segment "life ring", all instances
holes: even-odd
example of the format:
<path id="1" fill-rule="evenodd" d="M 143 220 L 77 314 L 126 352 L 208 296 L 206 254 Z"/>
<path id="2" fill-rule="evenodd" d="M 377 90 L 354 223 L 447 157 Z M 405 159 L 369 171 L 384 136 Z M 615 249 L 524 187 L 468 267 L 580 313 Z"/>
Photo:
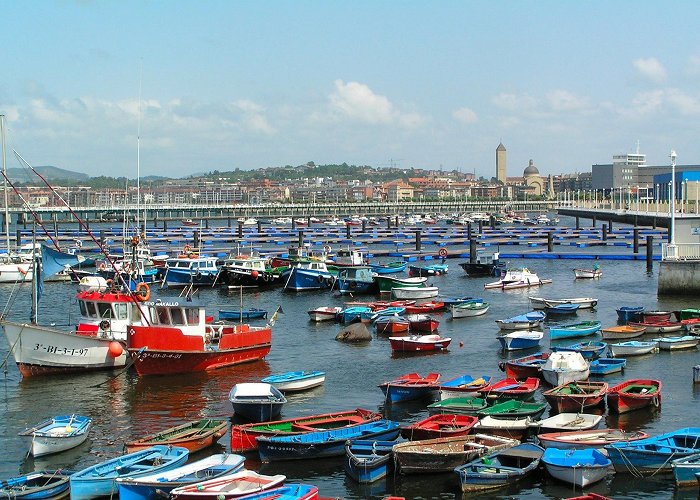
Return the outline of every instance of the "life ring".
<path id="1" fill-rule="evenodd" d="M 183 249 L 183 252 L 186 254 L 188 254 L 192 249 L 190 245 L 185 245 Z"/>
<path id="2" fill-rule="evenodd" d="M 445 248 L 441 248 L 438 253 L 438 255 L 444 258 L 445 257 L 447 257 L 448 253 L 447 249 Z"/>
<path id="3" fill-rule="evenodd" d="M 105 271 L 107 267 L 105 263 L 103 262 L 101 262 L 98 267 L 98 270 L 103 271 Z"/>
<path id="4" fill-rule="evenodd" d="M 322 283 L 324 281 L 324 277 L 322 275 L 318 275 L 317 277 L 317 281 L 320 283 Z"/>
<path id="5" fill-rule="evenodd" d="M 133 236 L 131 240 L 131 245 L 133 246 L 137 246 L 139 242 L 139 237 L 137 236 Z"/>
<path id="6" fill-rule="evenodd" d="M 106 319 L 103 319 L 99 324 L 99 328 L 104 331 L 108 330 L 110 327 L 110 321 Z"/>
<path id="7" fill-rule="evenodd" d="M 137 284 L 135 289 L 135 293 L 138 300 L 144 302 L 149 300 L 150 296 L 150 288 L 148 284 L 141 282 Z"/>
<path id="8" fill-rule="evenodd" d="M 113 280 L 111 279 L 107 279 L 106 281 L 106 285 L 107 289 L 112 289 L 114 284 Z"/>
<path id="9" fill-rule="evenodd" d="M 328 254 L 329 253 L 331 253 L 332 249 L 333 248 L 329 245 L 325 245 L 323 248 L 324 252 Z"/>
<path id="10" fill-rule="evenodd" d="M 198 256 L 194 253 L 190 252 L 187 256 L 188 258 L 193 259 L 197 257 Z"/>

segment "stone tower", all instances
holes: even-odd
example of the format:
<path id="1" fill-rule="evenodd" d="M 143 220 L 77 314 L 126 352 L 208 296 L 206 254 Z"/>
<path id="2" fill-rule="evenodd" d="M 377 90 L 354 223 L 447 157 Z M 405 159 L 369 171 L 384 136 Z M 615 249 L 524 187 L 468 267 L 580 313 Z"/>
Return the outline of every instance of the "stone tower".
<path id="1" fill-rule="evenodd" d="M 507 154 L 505 146 L 500 142 L 496 150 L 496 179 L 504 184 L 506 183 L 507 171 Z"/>

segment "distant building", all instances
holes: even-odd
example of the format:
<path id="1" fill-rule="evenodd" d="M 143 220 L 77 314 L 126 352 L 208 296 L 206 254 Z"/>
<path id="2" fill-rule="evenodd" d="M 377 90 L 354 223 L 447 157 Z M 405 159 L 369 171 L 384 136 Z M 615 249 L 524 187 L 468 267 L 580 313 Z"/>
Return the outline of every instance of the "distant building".
<path id="1" fill-rule="evenodd" d="M 507 152 L 505 146 L 500 142 L 496 150 L 496 180 L 504 184 L 505 184 L 507 180 Z"/>
<path id="2" fill-rule="evenodd" d="M 546 182 L 545 178 L 541 177 L 537 168 L 536 168 L 532 159 L 530 159 L 528 165 L 525 169 L 523 175 L 524 183 L 528 188 L 529 193 L 540 196 L 546 193 Z"/>

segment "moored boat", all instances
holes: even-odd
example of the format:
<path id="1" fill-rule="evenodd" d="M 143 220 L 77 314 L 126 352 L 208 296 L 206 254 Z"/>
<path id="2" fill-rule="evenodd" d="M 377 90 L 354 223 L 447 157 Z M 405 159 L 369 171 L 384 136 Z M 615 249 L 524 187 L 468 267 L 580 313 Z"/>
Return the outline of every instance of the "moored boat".
<path id="1" fill-rule="evenodd" d="M 579 352 L 553 352 L 542 367 L 542 375 L 545 381 L 551 385 L 556 387 L 571 382 L 588 379 L 590 371 L 589 364 Z"/>
<path id="2" fill-rule="evenodd" d="M 608 383 L 581 380 L 567 383 L 553 388 L 543 393 L 543 395 L 546 400 L 554 410 L 560 413 L 565 412 L 583 412 L 583 409 L 599 405 L 605 397 L 608 387 Z"/>
<path id="3" fill-rule="evenodd" d="M 64 451 L 76 447 L 85 442 L 92 424 L 92 419 L 81 415 L 72 414 L 53 417 L 19 433 L 29 444 L 29 456 L 39 457 Z"/>
<path id="4" fill-rule="evenodd" d="M 678 332 L 684 328 L 684 325 L 680 322 L 675 322 L 663 320 L 655 320 L 649 321 L 645 320 L 641 322 L 628 322 L 629 326 L 645 329 L 645 333 L 656 333 L 661 334 Z"/>
<path id="5" fill-rule="evenodd" d="M 375 327 L 378 334 L 395 334 L 408 332 L 410 328 L 410 322 L 405 318 L 393 315 L 386 315 L 378 317 L 375 321 Z"/>
<path id="6" fill-rule="evenodd" d="M 601 415 L 581 413 L 560 413 L 550 417 L 533 422 L 531 427 L 536 429 L 537 433 L 545 433 L 569 431 L 583 431 L 596 428 L 599 424 L 603 417 Z"/>
<path id="7" fill-rule="evenodd" d="M 525 417 L 513 419 L 502 419 L 491 416 L 485 416 L 473 428 L 475 433 L 484 433 L 523 441 L 527 436 L 534 419 L 529 417 Z"/>
<path id="8" fill-rule="evenodd" d="M 531 330 L 516 330 L 497 337 L 501 345 L 502 350 L 507 351 L 529 349 L 537 347 L 544 335 L 544 332 Z"/>
<path id="9" fill-rule="evenodd" d="M 268 312 L 265 310 L 257 308 L 248 308 L 250 309 L 238 310 L 218 310 L 218 316 L 220 320 L 246 320 L 263 319 L 267 318 Z"/>
<path id="10" fill-rule="evenodd" d="M 660 380 L 644 379 L 630 379 L 619 384 L 609 389 L 607 393 L 607 402 L 610 412 L 621 414 L 652 406 L 658 408 L 661 404 L 662 393 L 661 395 L 662 384 Z"/>
<path id="11" fill-rule="evenodd" d="M 671 463 L 675 481 L 677 486 L 681 487 L 692 486 L 696 486 L 697 484 L 696 476 L 700 473 L 700 453 L 696 453 L 682 458 L 674 459 Z"/>
<path id="12" fill-rule="evenodd" d="M 462 492 L 470 492 L 491 490 L 513 484 L 519 480 L 535 472 L 545 450 L 537 445 L 529 443 L 522 443 L 506 449 L 494 452 L 456 468 L 455 471 L 459 476 Z"/>
<path id="13" fill-rule="evenodd" d="M 507 378 L 522 380 L 532 377 L 540 377 L 542 367 L 551 354 L 548 352 L 539 352 L 531 355 L 509 360 L 505 362 L 500 363 L 499 366 L 505 373 Z"/>
<path id="14" fill-rule="evenodd" d="M 394 403 L 399 402 L 417 399 L 432 395 L 438 390 L 439 384 L 440 374 L 436 373 L 430 373 L 426 376 L 422 377 L 417 373 L 409 373 L 391 381 L 386 382 L 378 386 L 384 394 L 386 402 Z"/>
<path id="15" fill-rule="evenodd" d="M 254 422 L 261 422 L 273 420 L 279 417 L 283 406 L 287 401 L 284 395 L 276 388 L 270 384 L 266 383 L 240 383 L 234 385 L 229 394 L 229 400 L 232 405 L 234 413 L 247 419 Z"/>
<path id="16" fill-rule="evenodd" d="M 630 442 L 648 438 L 649 434 L 639 431 L 626 432 L 620 429 L 587 429 L 569 430 L 563 431 L 560 429 L 555 432 L 549 432 L 538 434 L 537 438 L 542 446 L 546 448 L 573 449 L 583 449 L 588 448 L 601 449 L 605 446 L 617 442 Z"/>
<path id="17" fill-rule="evenodd" d="M 478 417 L 461 414 L 453 414 L 439 413 L 431 416 L 402 428 L 401 433 L 402 437 L 414 441 L 454 436 L 460 436 L 469 434 L 472 428 L 478 420 Z"/>
<path id="18" fill-rule="evenodd" d="M 558 299 L 551 299 L 540 297 L 533 297 L 528 297 L 531 304 L 534 309 L 545 309 L 548 305 L 573 304 L 578 305 L 580 309 L 594 308 L 598 303 L 598 299 L 589 297 L 566 298 Z"/>
<path id="19" fill-rule="evenodd" d="M 407 262 L 403 261 L 395 261 L 384 264 L 374 263 L 375 264 L 370 263 L 369 265 L 374 273 L 380 275 L 393 274 L 401 272 L 405 270 L 407 266 Z"/>
<path id="20" fill-rule="evenodd" d="M 626 340 L 639 337 L 643 335 L 645 331 L 645 327 L 635 327 L 628 325 L 623 325 L 601 329 L 602 340 Z"/>
<path id="21" fill-rule="evenodd" d="M 615 343 L 609 344 L 610 353 L 612 357 L 638 356 L 658 351 L 658 342 L 632 341 L 626 341 L 628 342 Z"/>
<path id="22" fill-rule="evenodd" d="M 490 307 L 489 303 L 485 302 L 470 301 L 464 303 L 452 305 L 451 308 L 452 318 L 458 318 L 479 316 L 486 313 Z"/>
<path id="23" fill-rule="evenodd" d="M 550 475 L 559 480 L 573 485 L 582 488 L 602 480 L 608 475 L 611 462 L 608 458 L 596 449 L 568 450 L 562 450 L 555 448 L 547 448 L 542 457 L 542 462 Z"/>
<path id="24" fill-rule="evenodd" d="M 448 270 L 448 264 L 427 264 L 422 266 L 412 265 L 408 265 L 409 272 L 409 276 L 439 276 L 447 274 Z"/>
<path id="25" fill-rule="evenodd" d="M 34 500 L 65 498 L 70 485 L 69 483 L 71 471 L 53 470 L 48 470 L 44 471 L 37 471 L 0 481 L 0 496 L 9 499 Z"/>
<path id="26" fill-rule="evenodd" d="M 556 305 L 549 305 L 545 307 L 545 311 L 548 316 L 557 316 L 575 314 L 579 308 L 579 304 L 558 304 Z"/>
<path id="27" fill-rule="evenodd" d="M 357 440 L 345 442 L 345 455 L 344 466 L 346 474 L 358 483 L 365 484 L 374 482 L 387 476 L 393 469 L 393 446 L 397 443 L 393 441 Z"/>
<path id="28" fill-rule="evenodd" d="M 595 267 L 591 269 L 579 268 L 574 268 L 573 270 L 575 275 L 575 279 L 594 279 L 602 277 L 602 269 Z"/>
<path id="29" fill-rule="evenodd" d="M 248 470 L 242 470 L 237 472 L 199 482 L 178 487 L 172 490 L 169 497 L 173 500 L 193 500 L 197 499 L 204 500 L 222 500 L 253 495 L 266 490 L 270 492 L 285 481 L 286 476 L 282 475 L 267 476 Z M 279 498 L 275 496 L 271 498 Z"/>
<path id="30" fill-rule="evenodd" d="M 523 381 L 519 381 L 514 379 L 503 379 L 492 383 L 478 391 L 480 395 L 488 400 L 498 400 L 511 399 L 528 400 L 533 398 L 536 391 L 540 385 L 540 378 L 530 377 Z"/>
<path id="31" fill-rule="evenodd" d="M 486 399 L 473 397 L 455 397 L 453 398 L 443 399 L 427 406 L 430 415 L 439 414 L 475 415 L 476 415 L 488 406 Z"/>
<path id="32" fill-rule="evenodd" d="M 623 371 L 626 365 L 626 359 L 616 358 L 598 358 L 590 363 L 590 375 L 607 375 L 609 374 Z"/>
<path id="33" fill-rule="evenodd" d="M 432 335 L 414 335 L 403 337 L 389 337 L 392 351 L 416 352 L 425 351 L 431 351 L 446 350 L 451 342 L 451 337 L 443 337 L 440 335 L 434 334 Z"/>
<path id="34" fill-rule="evenodd" d="M 644 310 L 644 306 L 622 306 L 616 309 L 618 320 L 625 323 L 631 321 L 635 321 L 641 318 L 641 315 Z"/>
<path id="35" fill-rule="evenodd" d="M 422 304 L 413 304 L 405 306 L 405 312 L 408 314 L 428 314 L 428 313 L 441 311 L 445 309 L 445 303 L 441 301 L 437 300 L 433 300 L 433 301 L 421 303 Z"/>
<path id="36" fill-rule="evenodd" d="M 539 418 L 544 412 L 547 406 L 545 403 L 528 402 L 512 399 L 496 403 L 492 406 L 482 409 L 479 413 L 480 417 L 490 416 L 501 419 L 515 419 L 525 417 L 529 417 L 533 419 Z"/>
<path id="37" fill-rule="evenodd" d="M 540 279 L 537 275 L 526 268 L 521 268 L 517 269 L 508 269 L 503 275 L 500 280 L 483 285 L 485 289 L 499 288 L 505 290 L 524 288 L 552 283 L 552 279 Z"/>
<path id="38" fill-rule="evenodd" d="M 616 472 L 628 472 L 633 471 L 637 474 L 647 475 L 668 473 L 672 471 L 672 460 L 689 456 L 700 452 L 700 428 L 688 427 L 663 434 L 635 441 L 614 443 L 605 446 L 605 450 L 611 460 Z"/>
<path id="39" fill-rule="evenodd" d="M 534 328 L 540 325 L 544 320 L 546 316 L 545 313 L 538 311 L 534 311 L 502 320 L 495 320 L 501 330 L 525 330 Z"/>
<path id="40" fill-rule="evenodd" d="M 587 336 L 592 335 L 599 331 L 602 325 L 600 321 L 583 321 L 581 322 L 558 326 L 549 326 L 549 332 L 550 340 L 554 340 Z"/>
<path id="41" fill-rule="evenodd" d="M 130 453 L 157 445 L 164 445 L 184 447 L 191 452 L 196 452 L 214 444 L 221 437 L 226 433 L 228 425 L 226 420 L 206 418 L 166 429 L 160 432 L 132 441 L 126 443 L 124 448 Z"/>
<path id="42" fill-rule="evenodd" d="M 457 397 L 466 397 L 478 395 L 478 391 L 489 385 L 491 377 L 483 375 L 476 379 L 469 375 L 465 374 L 449 380 L 442 382 L 439 387 L 439 395 L 441 400 Z"/>
<path id="43" fill-rule="evenodd" d="M 426 332 L 431 333 L 437 331 L 439 326 L 440 321 L 426 314 L 410 314 L 404 317 L 409 323 L 409 330 L 416 332 Z"/>
<path id="44" fill-rule="evenodd" d="M 606 343 L 598 341 L 587 341 L 585 342 L 581 342 L 568 346 L 553 346 L 552 349 L 554 352 L 561 351 L 579 352 L 585 359 L 590 360 L 596 359 L 603 355 L 607 347 Z"/>
<path id="45" fill-rule="evenodd" d="M 503 270 L 505 272 L 505 264 L 500 262 L 499 256 L 499 252 L 477 252 L 474 262 L 468 261 L 459 264 L 469 277 L 494 276 L 499 276 Z"/>
<path id="46" fill-rule="evenodd" d="M 423 299 L 435 297 L 439 296 L 439 288 L 435 286 L 423 286 L 419 287 L 391 287 L 391 296 L 397 299 Z"/>
<path id="47" fill-rule="evenodd" d="M 700 340 L 697 336 L 691 335 L 686 335 L 686 336 L 653 338 L 652 341 L 658 342 L 659 349 L 664 350 L 674 350 L 691 349 L 696 348 Z"/>
<path id="48" fill-rule="evenodd" d="M 399 278 L 379 274 L 374 276 L 374 279 L 378 287 L 380 292 L 391 292 L 393 288 L 417 288 L 424 287 L 428 279 L 427 277 L 417 277 Z"/>
<path id="49" fill-rule="evenodd" d="M 269 376 L 262 379 L 261 382 L 273 385 L 277 389 L 282 392 L 295 392 L 307 390 L 322 385 L 325 381 L 325 372 L 314 370 L 309 371 L 295 371 Z"/>
<path id="50" fill-rule="evenodd" d="M 318 322 L 325 321 L 335 321 L 338 313 L 343 309 L 338 306 L 335 307 L 321 307 L 309 310 L 308 312 L 309 318 L 312 321 Z"/>

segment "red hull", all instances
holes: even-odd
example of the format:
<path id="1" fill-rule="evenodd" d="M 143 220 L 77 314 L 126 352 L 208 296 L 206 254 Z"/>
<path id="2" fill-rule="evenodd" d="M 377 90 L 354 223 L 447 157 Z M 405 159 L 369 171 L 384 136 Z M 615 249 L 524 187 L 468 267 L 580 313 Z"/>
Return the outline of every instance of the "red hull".
<path id="1" fill-rule="evenodd" d="M 404 339 L 391 339 L 390 342 L 392 351 L 428 351 L 441 350 L 446 349 L 449 345 L 452 339 L 446 339 L 435 342 L 421 342 L 411 341 L 409 336 Z"/>
<path id="2" fill-rule="evenodd" d="M 39 376 L 55 374 L 85 373 L 99 371 L 112 370 L 124 368 L 124 366 L 109 366 L 89 367 L 85 366 L 79 367 L 63 367 L 43 366 L 24 363 L 19 363 L 17 366 L 23 378 L 34 376 Z"/>
<path id="3" fill-rule="evenodd" d="M 416 305 L 412 305 L 406 306 L 406 314 L 425 314 L 444 310 L 445 306 L 444 302 L 432 302 Z"/>
<path id="4" fill-rule="evenodd" d="M 383 334 L 387 334 L 404 333 L 409 331 L 409 322 L 380 322 L 376 322 L 376 327 L 377 333 Z"/>
<path id="5" fill-rule="evenodd" d="M 268 343 L 254 346 L 218 351 L 191 352 L 183 351 L 147 350 L 137 355 L 139 349 L 129 349 L 130 354 L 135 355 L 134 366 L 138 375 L 166 375 L 206 371 L 248 362 L 260 360 L 269 354 L 272 345 Z"/>
<path id="6" fill-rule="evenodd" d="M 630 380 L 622 383 L 610 389 L 607 394 L 607 401 L 610 412 L 616 413 L 620 414 L 653 406 L 660 407 L 661 403 L 661 396 L 662 382 L 655 380 Z M 657 391 L 645 394 L 633 393 L 627 393 L 623 391 L 633 385 L 652 385 L 658 387 Z"/>
<path id="7" fill-rule="evenodd" d="M 532 398 L 535 392 L 540 387 L 540 379 L 531 376 L 524 381 L 520 382 L 514 379 L 506 379 L 498 381 L 478 391 L 482 397 L 489 399 L 513 399 L 524 400 Z"/>
<path id="8" fill-rule="evenodd" d="M 522 380 L 532 377 L 536 378 L 541 376 L 541 367 L 544 361 L 548 358 L 550 353 L 542 353 L 539 355 L 528 356 L 521 358 L 513 359 L 503 363 L 503 369 L 507 378 Z M 525 364 L 529 362 L 536 362 L 539 361 L 543 362 L 535 365 Z"/>
<path id="9" fill-rule="evenodd" d="M 401 433 L 403 437 L 413 441 L 419 440 L 468 435 L 471 431 L 473 426 L 479 421 L 478 417 L 463 415 L 459 415 L 441 414 L 430 417 L 402 429 Z"/>
<path id="10" fill-rule="evenodd" d="M 410 324 L 410 331 L 426 332 L 431 333 L 437 331 L 439 326 L 439 320 L 429 319 L 431 320 L 411 321 Z"/>

